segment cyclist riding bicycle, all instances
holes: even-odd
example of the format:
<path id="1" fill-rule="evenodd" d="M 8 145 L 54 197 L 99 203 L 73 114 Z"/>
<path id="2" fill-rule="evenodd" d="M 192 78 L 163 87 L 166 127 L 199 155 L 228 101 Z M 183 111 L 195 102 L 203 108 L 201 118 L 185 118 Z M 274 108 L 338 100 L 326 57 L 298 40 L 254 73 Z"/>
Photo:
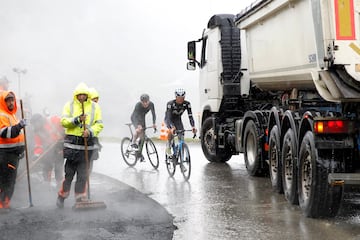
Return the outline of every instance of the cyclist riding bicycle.
<path id="1" fill-rule="evenodd" d="M 135 128 L 135 132 L 134 136 L 132 140 L 132 145 L 131 145 L 133 149 L 137 149 L 138 147 L 138 139 L 143 137 L 145 125 L 145 117 L 148 112 L 151 111 L 152 115 L 153 123 L 153 127 L 155 131 L 156 129 L 156 117 L 155 110 L 153 102 L 150 101 L 150 98 L 148 94 L 142 94 L 140 97 L 140 101 L 136 104 L 134 110 L 131 115 L 131 121 Z"/>
<path id="2" fill-rule="evenodd" d="M 184 130 L 184 128 L 181 117 L 184 112 L 187 111 L 191 127 L 192 127 L 192 132 L 195 134 L 197 131 L 192 113 L 191 105 L 190 102 L 185 100 L 185 95 L 186 93 L 184 89 L 179 88 L 175 90 L 175 99 L 168 102 L 165 115 L 165 123 L 168 129 L 169 129 L 168 134 L 168 140 L 166 148 L 166 154 L 171 158 L 171 142 L 176 130 Z M 184 136 L 179 136 L 182 137 Z"/>

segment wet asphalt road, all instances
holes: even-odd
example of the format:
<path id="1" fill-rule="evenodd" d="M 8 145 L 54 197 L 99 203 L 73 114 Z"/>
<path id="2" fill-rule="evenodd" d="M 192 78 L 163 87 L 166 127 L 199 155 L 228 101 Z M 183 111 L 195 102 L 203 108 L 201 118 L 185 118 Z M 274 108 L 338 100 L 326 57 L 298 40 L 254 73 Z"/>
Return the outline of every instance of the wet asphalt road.
<path id="1" fill-rule="evenodd" d="M 274 239 L 360 239 L 360 194 L 353 193 L 346 194 L 346 198 L 338 216 L 333 219 L 312 219 L 304 217 L 298 207 L 287 203 L 282 195 L 272 192 L 268 178 L 249 177 L 246 171 L 242 155 L 233 157 L 225 164 L 209 163 L 203 155 L 199 144 L 190 144 L 190 150 L 192 158 L 192 174 L 189 182 L 185 182 L 178 168 L 173 179 L 169 177 L 164 162 L 164 142 L 156 142 L 160 156 L 160 166 L 158 170 L 153 170 L 149 162 L 138 163 L 135 167 L 131 168 L 124 163 L 121 156 L 119 143 L 105 143 L 99 159 L 95 162 L 94 171 L 105 174 L 133 187 L 161 204 L 174 218 L 174 224 L 177 228 L 174 233 L 173 239 L 177 240 L 190 239 Z"/>

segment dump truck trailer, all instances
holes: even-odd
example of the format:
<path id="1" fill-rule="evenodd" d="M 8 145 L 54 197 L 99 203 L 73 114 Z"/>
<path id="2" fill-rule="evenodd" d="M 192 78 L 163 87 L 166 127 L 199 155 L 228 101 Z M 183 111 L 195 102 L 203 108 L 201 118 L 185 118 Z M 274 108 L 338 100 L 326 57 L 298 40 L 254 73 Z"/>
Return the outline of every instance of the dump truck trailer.
<path id="1" fill-rule="evenodd" d="M 332 217 L 337 214 L 343 200 L 345 185 L 360 185 L 360 40 L 360 0 L 258 0 L 238 14 L 221 14 L 212 16 L 200 39 L 188 42 L 188 70 L 199 68 L 199 85 L 201 109 L 201 144 L 204 155 L 210 162 L 226 162 L 234 155 L 243 153 L 247 172 L 252 176 L 264 175 L 269 176 L 273 190 L 278 193 L 283 193 L 287 201 L 292 204 L 298 204 L 306 217 Z"/>

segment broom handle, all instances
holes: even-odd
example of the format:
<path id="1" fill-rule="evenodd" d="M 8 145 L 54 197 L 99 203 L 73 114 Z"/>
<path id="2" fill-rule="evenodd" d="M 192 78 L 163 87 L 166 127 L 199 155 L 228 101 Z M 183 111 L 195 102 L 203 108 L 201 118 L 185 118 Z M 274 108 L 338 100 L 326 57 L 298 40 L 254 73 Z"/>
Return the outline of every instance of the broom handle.
<path id="1" fill-rule="evenodd" d="M 84 153 L 86 164 L 86 172 L 87 186 L 87 190 L 88 198 L 90 201 L 90 192 L 89 175 L 89 163 L 88 150 L 87 137 L 84 137 Z M 83 123 L 83 127 L 84 133 L 86 130 L 86 124 L 84 119 Z M 82 101 L 82 112 L 83 116 L 85 113 L 84 108 L 84 104 Z"/>
<path id="2" fill-rule="evenodd" d="M 31 191 L 30 179 L 29 162 L 27 143 L 26 131 L 26 127 L 23 128 L 24 136 L 25 151 L 26 165 L 27 175 L 28 185 L 29 201 L 30 207 L 33 207 Z M 21 98 L 20 100 L 21 112 L 21 116 L 23 120 L 24 118 L 23 103 Z"/>

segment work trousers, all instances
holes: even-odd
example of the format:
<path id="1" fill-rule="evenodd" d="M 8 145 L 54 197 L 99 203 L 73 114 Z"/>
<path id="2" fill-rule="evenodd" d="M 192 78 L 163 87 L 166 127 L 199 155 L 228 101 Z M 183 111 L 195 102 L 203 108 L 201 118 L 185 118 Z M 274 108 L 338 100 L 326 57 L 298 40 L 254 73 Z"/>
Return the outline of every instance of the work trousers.
<path id="1" fill-rule="evenodd" d="M 59 195 L 65 198 L 69 196 L 69 193 L 71 188 L 71 184 L 76 173 L 75 192 L 75 198 L 82 197 L 86 197 L 87 173 L 90 163 L 88 162 L 91 156 L 92 152 L 88 150 L 88 159 L 85 159 L 85 150 L 65 149 L 68 153 L 63 155 L 66 157 L 64 169 L 65 173 L 65 178 L 63 182 L 62 187 L 60 190 Z"/>
<path id="2" fill-rule="evenodd" d="M 0 152 L 0 202 L 4 202 L 6 198 L 11 199 L 14 192 L 15 185 L 19 160 L 19 155 L 14 153 L 6 152 Z"/>

